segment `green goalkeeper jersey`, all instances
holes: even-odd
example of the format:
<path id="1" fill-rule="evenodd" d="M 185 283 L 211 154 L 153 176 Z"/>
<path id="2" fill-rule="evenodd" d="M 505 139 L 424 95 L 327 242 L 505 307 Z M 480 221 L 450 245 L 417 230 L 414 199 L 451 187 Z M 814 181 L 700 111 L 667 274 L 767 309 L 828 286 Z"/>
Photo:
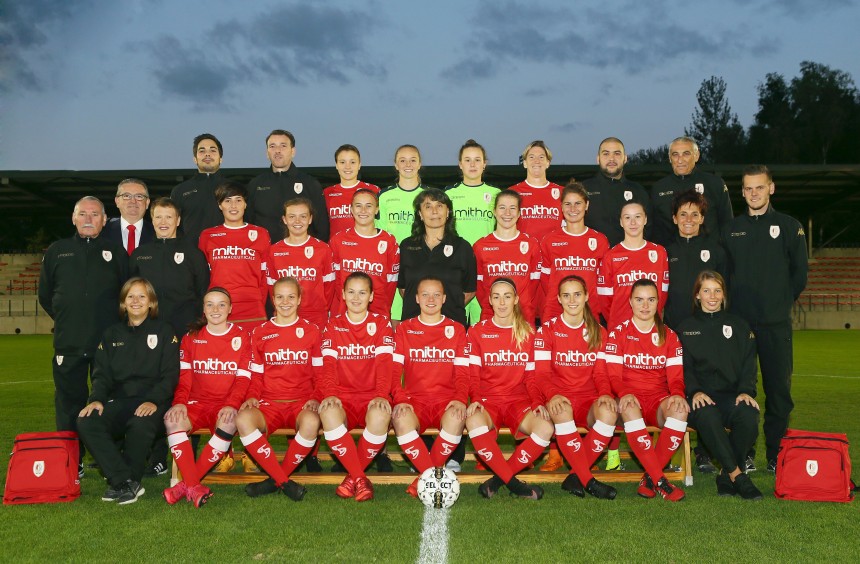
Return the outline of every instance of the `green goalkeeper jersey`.
<path id="1" fill-rule="evenodd" d="M 446 193 L 452 201 L 456 222 L 456 228 L 459 235 L 473 245 L 479 239 L 493 232 L 495 225 L 493 210 L 496 195 L 501 190 L 485 183 L 477 186 L 470 186 L 461 182 L 456 185 L 447 188 Z"/>
<path id="2" fill-rule="evenodd" d="M 376 223 L 377 227 L 385 230 L 392 234 L 399 243 L 411 235 L 414 213 L 413 201 L 418 194 L 427 187 L 422 185 L 408 191 L 401 188 L 397 184 L 386 188 L 379 193 L 379 219 Z"/>

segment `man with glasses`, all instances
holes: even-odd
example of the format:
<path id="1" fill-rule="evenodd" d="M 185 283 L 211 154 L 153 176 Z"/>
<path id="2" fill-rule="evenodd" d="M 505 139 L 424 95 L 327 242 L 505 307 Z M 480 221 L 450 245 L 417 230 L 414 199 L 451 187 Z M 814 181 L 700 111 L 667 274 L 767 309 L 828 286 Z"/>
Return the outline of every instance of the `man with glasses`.
<path id="1" fill-rule="evenodd" d="M 129 255 L 142 245 L 155 240 L 154 228 L 150 222 L 146 220 L 146 213 L 150 202 L 148 189 L 144 181 L 132 177 L 121 181 L 118 185 L 115 201 L 117 207 L 120 212 L 120 217 L 111 219 L 105 227 L 104 232 L 107 239 L 120 243 Z"/>

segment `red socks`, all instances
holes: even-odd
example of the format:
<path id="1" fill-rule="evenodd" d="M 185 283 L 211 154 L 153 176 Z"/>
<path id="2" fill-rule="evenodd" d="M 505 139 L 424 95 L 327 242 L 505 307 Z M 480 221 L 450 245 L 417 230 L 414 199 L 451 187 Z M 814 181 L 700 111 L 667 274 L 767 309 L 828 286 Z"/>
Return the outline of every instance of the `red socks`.
<path id="1" fill-rule="evenodd" d="M 415 430 L 413 430 L 396 438 L 406 458 L 411 461 L 420 475 L 427 469 L 433 466 L 433 462 L 424 442 Z"/>
<path id="2" fill-rule="evenodd" d="M 440 429 L 436 439 L 433 444 L 430 453 L 433 467 L 440 467 L 444 465 L 462 440 L 462 433 L 458 436 L 447 433 L 444 429 Z"/>
<path id="3" fill-rule="evenodd" d="M 624 427 L 628 442 L 632 451 L 655 483 L 663 476 L 662 468 L 665 466 L 659 462 L 652 446 L 652 439 L 646 428 L 644 420 L 640 418 L 632 421 L 625 422 Z"/>
<path id="4" fill-rule="evenodd" d="M 504 457 L 495 439 L 495 433 L 490 432 L 487 426 L 482 426 L 470 431 L 469 436 L 476 450 L 481 462 L 492 470 L 504 483 L 508 483 L 514 475 L 510 467 Z"/>
<path id="5" fill-rule="evenodd" d="M 672 457 L 682 443 L 687 427 L 687 423 L 668 416 L 661 432 L 655 448 L 655 453 L 658 461 L 663 468 L 670 462 Z"/>
<path id="6" fill-rule="evenodd" d="M 194 486 L 200 483 L 193 452 L 189 439 L 186 432 L 179 431 L 171 434 L 167 437 L 169 448 L 182 475 L 183 480 L 187 486 Z"/>
<path id="7" fill-rule="evenodd" d="M 341 425 L 333 430 L 324 432 L 325 438 L 333 454 L 335 454 L 349 474 L 354 477 L 360 477 L 364 476 L 364 470 L 365 466 L 364 461 L 359 459 L 355 443 L 344 425 Z"/>

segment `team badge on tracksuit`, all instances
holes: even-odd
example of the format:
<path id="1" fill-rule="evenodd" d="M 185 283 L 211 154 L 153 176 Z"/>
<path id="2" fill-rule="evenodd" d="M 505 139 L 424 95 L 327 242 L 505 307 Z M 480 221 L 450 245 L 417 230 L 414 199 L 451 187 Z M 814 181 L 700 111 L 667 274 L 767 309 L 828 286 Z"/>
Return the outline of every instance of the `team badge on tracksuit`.
<path id="1" fill-rule="evenodd" d="M 730 339 L 732 337 L 733 331 L 732 327 L 728 325 L 723 325 L 722 330 L 723 330 L 723 334 L 726 339 Z"/>
<path id="2" fill-rule="evenodd" d="M 106 262 L 110 262 L 112 259 L 112 252 L 108 250 L 103 250 L 102 253 L 103 258 Z"/>
<path id="3" fill-rule="evenodd" d="M 150 349 L 153 350 L 157 347 L 158 343 L 158 336 L 154 334 L 151 334 L 147 336 L 147 344 Z"/>
<path id="4" fill-rule="evenodd" d="M 702 261 L 702 262 L 706 262 L 709 260 L 710 256 L 710 251 L 708 250 L 702 250 L 700 253 L 700 257 Z"/>
<path id="5" fill-rule="evenodd" d="M 174 255 L 174 260 L 177 265 L 182 263 L 184 259 L 184 253 L 180 252 L 176 252 Z"/>
<path id="6" fill-rule="evenodd" d="M 770 236 L 775 239 L 780 235 L 780 227 L 777 225 L 772 225 L 769 230 Z"/>

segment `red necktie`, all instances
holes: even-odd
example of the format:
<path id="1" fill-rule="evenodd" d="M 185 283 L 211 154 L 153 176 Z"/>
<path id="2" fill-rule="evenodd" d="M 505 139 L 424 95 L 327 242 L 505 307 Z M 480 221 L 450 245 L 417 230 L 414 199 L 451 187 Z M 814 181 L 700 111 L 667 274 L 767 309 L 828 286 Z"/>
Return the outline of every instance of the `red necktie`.
<path id="1" fill-rule="evenodd" d="M 129 257 L 135 249 L 136 236 L 135 238 L 136 227 L 130 223 L 127 228 L 128 230 L 128 237 L 127 250 Z"/>

